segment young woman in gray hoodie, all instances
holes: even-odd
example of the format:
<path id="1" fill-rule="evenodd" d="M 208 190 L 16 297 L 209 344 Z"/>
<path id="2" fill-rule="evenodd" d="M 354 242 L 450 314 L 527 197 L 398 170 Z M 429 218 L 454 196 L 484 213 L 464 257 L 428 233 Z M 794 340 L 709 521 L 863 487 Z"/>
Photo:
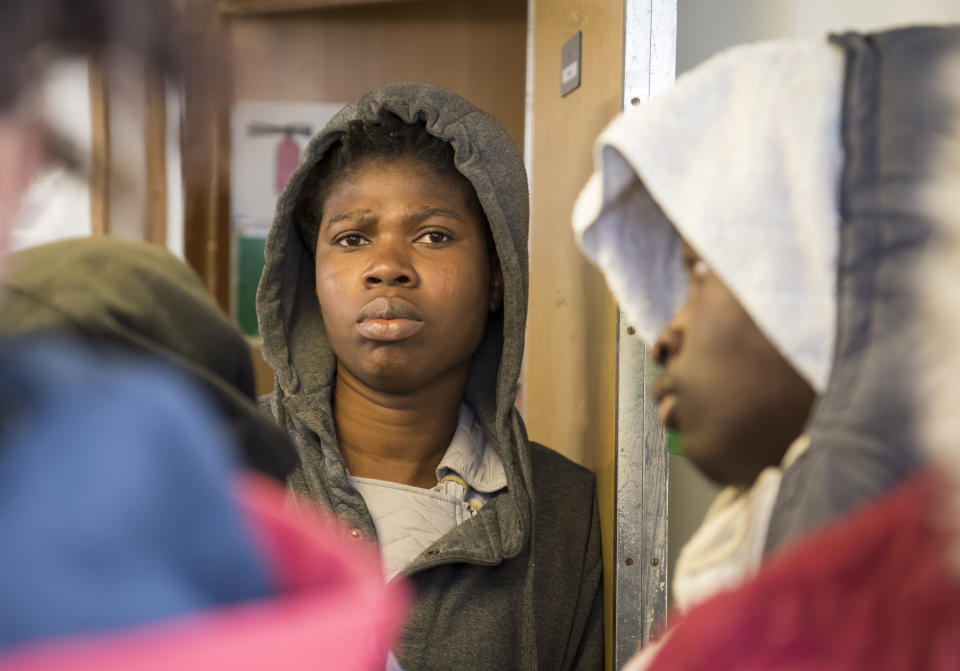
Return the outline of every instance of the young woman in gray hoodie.
<path id="1" fill-rule="evenodd" d="M 468 663 L 472 669 L 598 669 L 602 663 L 602 562 L 594 476 L 588 471 L 529 439 L 514 404 L 523 351 L 527 298 L 528 183 L 519 150 L 496 120 L 450 92 L 428 84 L 396 84 L 369 94 L 343 109 L 309 144 L 302 162 L 282 194 L 266 247 L 266 264 L 256 300 L 264 355 L 277 374 L 268 409 L 295 441 L 302 463 L 289 482 L 304 498 L 335 512 L 360 537 L 378 542 L 387 579 L 405 575 L 417 597 L 391 663 L 406 669 L 453 669 Z"/>

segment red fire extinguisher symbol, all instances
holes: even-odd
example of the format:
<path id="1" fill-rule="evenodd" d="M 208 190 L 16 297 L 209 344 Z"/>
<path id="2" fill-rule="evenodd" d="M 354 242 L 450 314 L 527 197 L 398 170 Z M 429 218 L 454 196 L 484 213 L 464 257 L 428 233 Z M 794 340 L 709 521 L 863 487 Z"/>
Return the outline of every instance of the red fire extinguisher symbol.
<path id="1" fill-rule="evenodd" d="M 248 125 L 247 131 L 249 135 L 256 136 L 280 134 L 284 136 L 277 146 L 275 154 L 275 167 L 274 184 L 277 194 L 281 193 L 297 167 L 300 159 L 300 148 L 293 136 L 298 135 L 309 137 L 312 133 L 311 126 L 301 123 L 282 125 L 264 122 L 254 121 Z"/>
<path id="2" fill-rule="evenodd" d="M 276 151 L 276 162 L 275 185 L 277 194 L 281 193 L 298 165 L 300 157 L 300 148 L 296 141 L 288 135 L 278 144 Z"/>

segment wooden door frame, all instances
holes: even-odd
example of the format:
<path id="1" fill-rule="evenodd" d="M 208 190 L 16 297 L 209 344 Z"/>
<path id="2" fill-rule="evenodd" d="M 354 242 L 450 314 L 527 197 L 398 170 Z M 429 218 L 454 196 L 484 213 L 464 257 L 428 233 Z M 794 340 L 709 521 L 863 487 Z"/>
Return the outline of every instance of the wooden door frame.
<path id="1" fill-rule="evenodd" d="M 618 317 L 617 342 L 617 398 L 614 589 L 614 669 L 620 669 L 641 645 L 646 645 L 663 625 L 667 611 L 668 584 L 667 555 L 667 516 L 668 466 L 665 431 L 657 418 L 657 408 L 650 393 L 656 370 L 644 346 L 620 313 Z M 677 21 L 677 0 L 624 0 L 623 111 L 635 107 L 671 86 L 675 77 Z"/>
<path id="2" fill-rule="evenodd" d="M 165 78 L 161 74 L 147 70 L 145 80 L 145 112 L 144 129 L 145 133 L 146 185 L 146 194 L 144 238 L 149 242 L 166 246 L 168 217 L 167 198 L 167 95 Z"/>
<path id="3" fill-rule="evenodd" d="M 107 90 L 107 73 L 104 58 L 99 57 L 88 59 L 88 82 L 90 101 L 91 127 L 91 158 L 89 188 L 90 192 L 90 206 L 91 232 L 95 235 L 103 235 L 109 232 L 110 207 L 110 163 L 109 102 Z"/>
<path id="4" fill-rule="evenodd" d="M 313 10 L 329 8 L 390 3 L 397 2 L 410 2 L 418 0 L 219 0 L 217 7 L 219 12 L 223 15 L 238 15 L 243 16 Z"/>
<path id="5" fill-rule="evenodd" d="M 230 286 L 231 236 L 229 190 L 230 168 L 230 146 L 229 125 L 231 97 L 231 84 L 226 35 L 227 26 L 215 0 L 190 0 L 184 3 L 184 17 L 187 65 L 190 75 L 186 80 L 184 88 L 181 134 L 182 173 L 184 189 L 184 253 L 187 261 L 199 275 L 224 310 L 230 311 Z"/>

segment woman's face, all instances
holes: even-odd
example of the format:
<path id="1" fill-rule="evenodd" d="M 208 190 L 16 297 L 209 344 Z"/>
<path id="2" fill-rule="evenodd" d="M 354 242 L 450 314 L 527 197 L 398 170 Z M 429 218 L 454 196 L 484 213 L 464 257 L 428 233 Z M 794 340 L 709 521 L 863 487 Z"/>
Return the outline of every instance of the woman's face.
<path id="1" fill-rule="evenodd" d="M 371 388 L 390 393 L 411 392 L 450 372 L 466 373 L 483 336 L 489 311 L 499 308 L 500 273 L 488 250 L 483 222 L 479 221 L 463 184 L 416 160 L 369 160 L 357 166 L 331 188 L 323 204 L 316 251 L 316 291 L 330 343 L 339 361 L 353 376 Z"/>

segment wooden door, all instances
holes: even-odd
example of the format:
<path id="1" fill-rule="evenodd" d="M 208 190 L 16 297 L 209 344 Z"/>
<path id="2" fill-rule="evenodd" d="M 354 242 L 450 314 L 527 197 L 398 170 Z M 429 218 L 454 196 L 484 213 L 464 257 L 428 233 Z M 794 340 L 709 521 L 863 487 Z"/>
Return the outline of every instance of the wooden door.
<path id="1" fill-rule="evenodd" d="M 622 109 L 645 102 L 650 94 L 672 83 L 675 51 L 676 0 L 533 0 L 533 62 L 531 292 L 523 402 L 530 436 L 593 470 L 597 477 L 603 539 L 606 651 L 607 668 L 619 668 L 666 615 L 666 440 L 646 391 L 652 375 L 642 344 L 629 334 L 600 273 L 585 260 L 575 245 L 570 223 L 574 200 L 593 169 L 593 142 L 599 133 Z M 581 86 L 566 96 L 561 96 L 561 47 L 579 31 L 582 45 Z"/>

